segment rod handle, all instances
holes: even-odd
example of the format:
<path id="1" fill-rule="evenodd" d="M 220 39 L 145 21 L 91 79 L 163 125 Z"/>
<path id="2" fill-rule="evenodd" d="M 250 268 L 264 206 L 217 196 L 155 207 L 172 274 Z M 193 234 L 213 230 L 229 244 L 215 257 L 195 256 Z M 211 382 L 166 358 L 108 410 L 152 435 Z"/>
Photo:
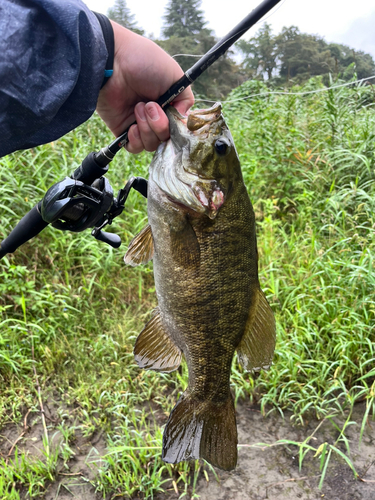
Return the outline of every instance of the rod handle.
<path id="1" fill-rule="evenodd" d="M 41 232 L 49 224 L 43 220 L 39 210 L 39 202 L 24 216 L 14 228 L 5 240 L 2 241 L 0 245 L 0 259 L 9 253 L 13 253 L 17 248 Z"/>

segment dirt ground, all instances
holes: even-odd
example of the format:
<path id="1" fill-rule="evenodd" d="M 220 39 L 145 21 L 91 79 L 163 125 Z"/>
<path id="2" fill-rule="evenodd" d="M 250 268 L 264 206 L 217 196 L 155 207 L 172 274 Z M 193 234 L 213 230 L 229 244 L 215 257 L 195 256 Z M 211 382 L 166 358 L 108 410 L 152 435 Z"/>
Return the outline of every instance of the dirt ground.
<path id="1" fill-rule="evenodd" d="M 346 431 L 350 446 L 352 461 L 362 480 L 355 480 L 352 471 L 342 458 L 333 453 L 322 490 L 318 489 L 320 475 L 319 466 L 321 461 L 310 453 L 305 457 L 301 471 L 298 465 L 297 447 L 288 445 L 258 448 L 248 447 L 257 443 L 266 443 L 271 444 L 281 439 L 301 442 L 314 432 L 320 422 L 311 421 L 304 427 L 293 427 L 288 417 L 284 420 L 275 414 L 265 419 L 258 409 L 244 403 L 239 403 L 237 410 L 237 420 L 239 439 L 239 453 L 238 466 L 233 472 L 227 473 L 217 470 L 218 479 L 210 472 L 207 479 L 203 474 L 198 481 L 197 493 L 202 500 L 313 500 L 317 499 L 332 500 L 375 500 L 375 421 L 370 421 L 365 430 L 360 449 L 358 449 L 360 426 L 365 408 L 363 404 L 356 406 L 352 419 L 357 425 L 349 426 Z M 69 462 L 69 469 L 59 475 L 59 481 L 49 486 L 45 500 L 98 500 L 103 498 L 97 495 L 91 483 L 105 451 L 105 439 L 100 433 L 89 440 L 77 433 L 73 448 L 75 453 L 74 459 Z M 17 445 L 34 455 L 41 456 L 43 430 L 39 415 L 29 419 L 27 427 L 8 425 L 0 431 L 0 452 L 6 457 L 18 437 Z M 333 444 L 338 436 L 338 432 L 329 421 L 325 421 L 316 432 L 310 442 L 314 448 L 325 442 Z M 157 500 L 174 500 L 178 497 L 171 488 L 164 494 L 155 496 Z M 50 425 L 56 417 L 56 409 L 47 406 L 45 410 Z M 57 444 L 61 438 L 59 431 L 49 432 Z M 337 444 L 338 449 L 345 450 L 342 444 Z M 28 498 L 26 494 L 21 494 L 21 498 Z M 340 419 L 336 419 L 336 424 L 341 424 Z"/>
<path id="2" fill-rule="evenodd" d="M 358 405 L 355 410 L 352 420 L 359 422 L 359 425 L 347 427 L 346 435 L 349 439 L 352 460 L 357 471 L 365 481 L 354 480 L 354 474 L 344 460 L 332 455 L 322 490 L 318 489 L 320 478 L 320 460 L 309 453 L 304 460 L 301 472 L 298 465 L 297 446 L 281 446 L 259 449 L 240 446 L 238 465 L 234 472 L 228 473 L 219 473 L 220 483 L 210 479 L 208 483 L 204 478 L 200 478 L 198 491 L 202 500 L 298 500 L 312 500 L 324 498 L 324 500 L 375 500 L 375 422 L 366 428 L 360 448 L 358 449 L 360 425 L 365 409 L 363 405 Z M 237 410 L 237 419 L 240 444 L 273 443 L 281 439 L 301 442 L 314 432 L 320 422 L 311 421 L 304 427 L 293 427 L 290 422 L 275 415 L 265 419 L 258 410 L 246 405 L 240 405 Z M 339 434 L 330 421 L 325 421 L 314 435 L 310 443 L 315 449 L 323 442 L 334 443 Z M 338 445 L 339 450 L 345 451 L 342 445 Z M 335 423 L 340 423 L 337 418 Z"/>

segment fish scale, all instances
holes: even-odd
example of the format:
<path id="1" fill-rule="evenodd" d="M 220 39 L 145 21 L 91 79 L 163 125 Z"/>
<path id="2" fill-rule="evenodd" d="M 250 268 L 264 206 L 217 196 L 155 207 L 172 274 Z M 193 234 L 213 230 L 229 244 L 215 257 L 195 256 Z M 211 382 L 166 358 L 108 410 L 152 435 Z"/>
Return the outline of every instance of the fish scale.
<path id="1" fill-rule="evenodd" d="M 155 287 L 158 300 L 158 307 L 154 316 L 139 335 L 134 348 L 135 358 L 141 368 L 163 371 L 172 371 L 177 368 L 183 354 L 186 360 L 189 374 L 188 385 L 170 415 L 164 431 L 162 456 L 165 461 L 175 463 L 202 457 L 212 464 L 226 470 L 234 468 L 237 462 L 237 434 L 234 405 L 230 389 L 230 377 L 232 361 L 236 350 L 245 369 L 258 370 L 271 364 L 275 342 L 275 324 L 272 311 L 260 287 L 258 276 L 258 260 L 254 212 L 243 180 L 239 161 L 232 137 L 222 116 L 220 103 L 209 109 L 192 111 L 187 119 L 172 108 L 168 111 L 171 129 L 171 139 L 157 150 L 151 164 L 148 188 L 148 227 L 133 239 L 124 260 L 131 264 L 147 261 L 150 257 L 149 242 L 152 234 Z M 147 256 L 142 255 L 142 241 L 146 250 Z"/>

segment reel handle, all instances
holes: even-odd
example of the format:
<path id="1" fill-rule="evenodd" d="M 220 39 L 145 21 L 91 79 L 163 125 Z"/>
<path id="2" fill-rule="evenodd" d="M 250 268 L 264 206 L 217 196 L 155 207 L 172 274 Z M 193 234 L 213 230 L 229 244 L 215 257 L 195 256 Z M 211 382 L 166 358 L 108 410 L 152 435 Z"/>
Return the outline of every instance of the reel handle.
<path id="1" fill-rule="evenodd" d="M 114 233 L 105 232 L 96 228 L 90 233 L 98 240 L 103 242 L 109 245 L 114 248 L 119 248 L 121 245 L 121 237 Z"/>

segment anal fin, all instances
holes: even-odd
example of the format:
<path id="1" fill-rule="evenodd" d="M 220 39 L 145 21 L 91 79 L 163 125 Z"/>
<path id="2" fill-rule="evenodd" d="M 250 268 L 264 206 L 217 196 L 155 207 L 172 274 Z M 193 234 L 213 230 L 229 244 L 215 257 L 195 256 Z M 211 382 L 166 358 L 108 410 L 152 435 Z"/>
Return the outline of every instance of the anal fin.
<path id="1" fill-rule="evenodd" d="M 271 365 L 275 347 L 276 327 L 273 311 L 269 305 L 263 292 L 260 288 L 255 292 L 254 301 L 250 310 L 244 334 L 237 350 L 239 360 L 246 371 L 258 371 L 262 369 L 268 369 Z"/>
<path id="2" fill-rule="evenodd" d="M 136 266 L 140 264 L 145 264 L 153 258 L 154 250 L 154 246 L 151 228 L 148 223 L 147 226 L 131 240 L 126 254 L 124 258 L 125 263 L 132 266 Z"/>
<path id="3" fill-rule="evenodd" d="M 134 349 L 134 353 L 135 359 L 140 368 L 151 370 L 166 372 L 171 372 L 177 369 L 181 362 L 182 352 L 175 344 L 169 335 L 164 329 L 159 312 L 157 311 L 141 332 L 136 341 Z"/>

